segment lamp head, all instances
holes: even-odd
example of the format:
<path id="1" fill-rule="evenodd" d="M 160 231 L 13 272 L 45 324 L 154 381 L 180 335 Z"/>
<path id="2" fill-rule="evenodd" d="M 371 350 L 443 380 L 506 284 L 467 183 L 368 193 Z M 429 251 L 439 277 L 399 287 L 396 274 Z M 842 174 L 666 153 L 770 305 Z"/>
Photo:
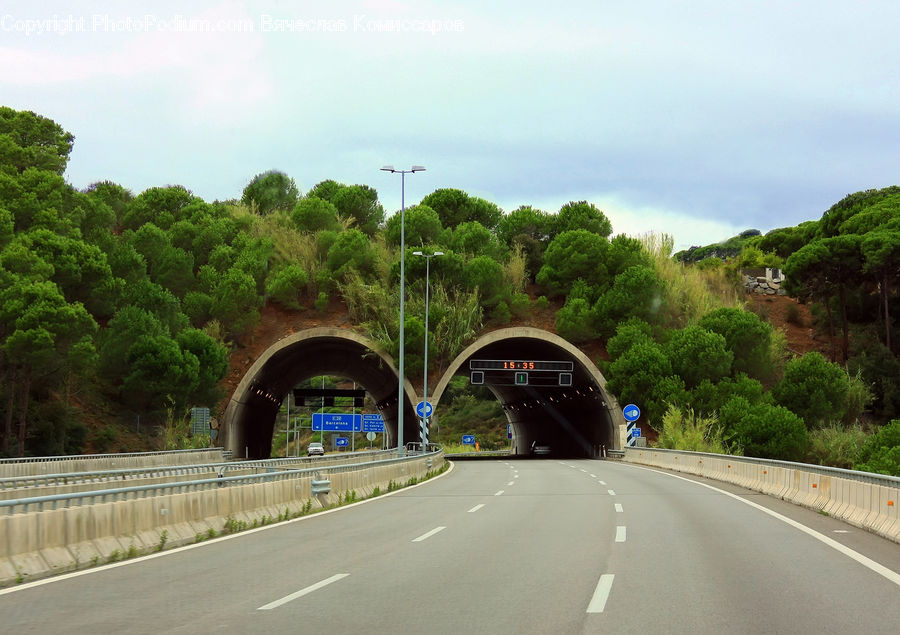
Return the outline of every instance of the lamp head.
<path id="1" fill-rule="evenodd" d="M 395 170 L 395 169 L 392 165 L 388 165 L 381 168 L 379 169 L 382 171 L 388 171 L 394 174 Z"/>
<path id="2" fill-rule="evenodd" d="M 423 166 L 413 165 L 410 171 L 413 172 L 425 171 L 427 169 Z"/>

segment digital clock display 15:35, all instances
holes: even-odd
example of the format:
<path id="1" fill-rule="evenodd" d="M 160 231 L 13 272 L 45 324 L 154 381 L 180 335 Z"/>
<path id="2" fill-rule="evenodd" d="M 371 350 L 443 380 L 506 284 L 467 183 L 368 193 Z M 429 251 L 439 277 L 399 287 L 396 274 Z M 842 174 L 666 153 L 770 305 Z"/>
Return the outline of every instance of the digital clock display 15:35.
<path id="1" fill-rule="evenodd" d="M 574 363 L 570 361 L 526 360 L 470 360 L 470 369 L 475 370 L 510 370 L 529 371 L 533 370 L 554 371 L 572 371 Z"/>

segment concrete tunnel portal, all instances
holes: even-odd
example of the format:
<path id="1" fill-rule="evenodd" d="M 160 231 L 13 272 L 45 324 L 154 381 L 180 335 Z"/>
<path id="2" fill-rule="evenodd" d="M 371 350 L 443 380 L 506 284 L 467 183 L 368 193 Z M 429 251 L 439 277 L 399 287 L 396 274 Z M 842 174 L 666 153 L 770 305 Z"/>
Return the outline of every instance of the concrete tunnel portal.
<path id="1" fill-rule="evenodd" d="M 514 432 L 514 451 L 520 455 L 528 455 L 533 441 L 549 445 L 554 456 L 599 457 L 604 449 L 619 449 L 619 426 L 624 420 L 614 398 L 606 393 L 604 379 L 597 368 L 578 348 L 555 334 L 529 327 L 515 327 L 488 333 L 469 346 L 452 362 L 429 393 L 429 400 L 435 407 L 434 421 L 439 421 L 441 396 L 454 375 L 470 376 L 472 360 L 562 362 L 572 370 L 559 386 L 558 372 L 525 368 L 530 382 L 517 385 L 513 372 L 487 372 L 484 385 L 498 400 Z M 236 457 L 265 458 L 270 457 L 274 428 L 279 408 L 289 391 L 305 379 L 322 374 L 354 381 L 367 392 L 384 418 L 388 445 L 397 445 L 398 375 L 393 358 L 377 350 L 366 337 L 348 329 L 316 328 L 296 333 L 275 343 L 262 354 L 244 375 L 226 407 L 219 442 Z M 419 441 L 419 421 L 413 406 L 421 399 L 407 378 L 404 384 L 404 443 Z"/>

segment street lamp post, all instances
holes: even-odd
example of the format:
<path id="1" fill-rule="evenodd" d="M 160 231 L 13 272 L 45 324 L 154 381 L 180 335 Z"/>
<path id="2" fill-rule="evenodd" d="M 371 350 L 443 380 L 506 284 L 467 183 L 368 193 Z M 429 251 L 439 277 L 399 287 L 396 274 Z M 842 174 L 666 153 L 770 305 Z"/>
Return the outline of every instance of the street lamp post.
<path id="1" fill-rule="evenodd" d="M 421 251 L 416 251 L 412 254 L 426 258 L 426 286 L 425 309 L 425 329 L 424 362 L 423 399 L 425 409 L 421 429 L 421 435 L 422 449 L 423 453 L 427 451 L 427 447 L 429 440 L 429 423 L 430 413 L 427 412 L 428 402 L 428 344 L 429 296 L 430 259 L 434 257 L 445 255 L 440 251 L 436 251 L 430 254 L 427 254 Z"/>
<path id="2" fill-rule="evenodd" d="M 397 428 L 398 432 L 397 438 L 398 456 L 404 456 L 403 424 L 404 426 L 404 410 L 403 406 L 405 402 L 404 395 L 404 311 L 405 289 L 405 226 L 405 174 L 425 171 L 425 167 L 413 165 L 409 170 L 398 170 L 391 166 L 385 166 L 380 169 L 384 171 L 401 174 L 401 253 L 400 286 L 400 313 L 399 336 L 399 366 L 398 370 L 399 376 Z"/>

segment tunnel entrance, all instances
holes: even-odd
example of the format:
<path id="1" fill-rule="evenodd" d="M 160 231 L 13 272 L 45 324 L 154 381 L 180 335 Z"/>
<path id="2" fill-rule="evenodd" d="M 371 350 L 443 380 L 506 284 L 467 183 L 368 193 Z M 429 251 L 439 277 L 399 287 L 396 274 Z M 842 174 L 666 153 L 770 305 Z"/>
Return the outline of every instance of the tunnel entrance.
<path id="1" fill-rule="evenodd" d="M 479 339 L 456 358 L 439 382 L 434 393 L 434 404 L 438 403 L 451 378 L 456 375 L 466 375 L 472 383 L 481 383 L 497 398 L 513 431 L 513 452 L 520 456 L 539 454 L 549 450 L 549 456 L 596 458 L 602 456 L 604 450 L 619 449 L 619 425 L 624 423 L 618 404 L 605 390 L 606 381 L 593 363 L 575 346 L 556 335 L 539 329 L 520 327 L 495 331 Z"/>
<path id="2" fill-rule="evenodd" d="M 321 374 L 355 381 L 372 399 L 378 412 L 382 414 L 389 447 L 396 446 L 398 410 L 398 378 L 393 359 L 377 350 L 367 338 L 349 330 L 328 328 L 316 328 L 291 335 L 267 349 L 245 374 L 226 407 L 219 442 L 235 456 L 253 459 L 268 458 L 271 453 L 274 426 L 279 409 L 287 394 L 302 381 Z M 413 441 L 418 439 L 418 424 L 414 410 L 415 392 L 407 380 L 404 392 L 404 441 Z"/>

